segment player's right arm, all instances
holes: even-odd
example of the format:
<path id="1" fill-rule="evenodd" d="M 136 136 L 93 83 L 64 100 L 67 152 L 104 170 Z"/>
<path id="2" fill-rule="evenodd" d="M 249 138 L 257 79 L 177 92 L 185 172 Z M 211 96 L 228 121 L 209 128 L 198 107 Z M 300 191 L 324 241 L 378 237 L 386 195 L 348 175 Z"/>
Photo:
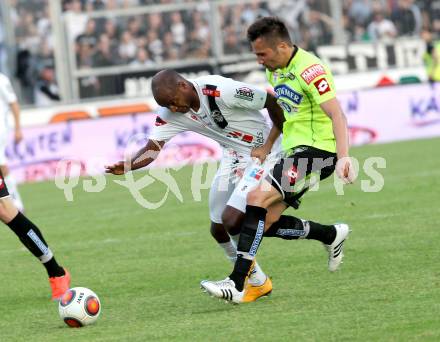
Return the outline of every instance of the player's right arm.
<path id="1" fill-rule="evenodd" d="M 158 156 L 166 142 L 178 134 L 187 130 L 187 128 L 181 123 L 176 115 L 172 113 L 166 108 L 160 107 L 157 114 L 155 126 L 149 136 L 149 139 L 146 145 L 136 152 L 134 156 L 124 161 L 120 161 L 114 164 L 105 166 L 105 172 L 110 174 L 121 175 L 127 172 L 136 170 L 147 166 L 157 159 Z"/>
<path id="2" fill-rule="evenodd" d="M 335 87 L 332 74 L 329 68 L 323 65 L 317 60 L 318 63 L 311 62 L 306 66 L 298 79 L 302 86 L 309 94 L 313 99 L 312 106 L 319 105 L 320 109 L 331 119 L 333 132 L 336 144 L 336 151 L 338 162 L 336 165 L 336 174 L 342 179 L 344 183 L 351 183 L 355 180 L 356 176 L 349 154 L 349 145 L 347 121 L 339 102 L 336 97 Z M 311 70 L 314 71 L 309 78 L 306 72 Z"/>
<path id="3" fill-rule="evenodd" d="M 162 148 L 166 141 L 159 141 L 150 139 L 145 146 L 138 151 L 133 157 L 128 160 L 124 161 L 120 161 L 112 165 L 105 166 L 105 172 L 117 175 L 121 175 L 127 172 L 139 169 L 149 165 L 157 158 Z"/>
<path id="4" fill-rule="evenodd" d="M 356 177 L 355 170 L 349 155 L 349 144 L 347 122 L 346 118 L 337 99 L 333 98 L 322 103 L 320 105 L 323 110 L 331 119 L 336 142 L 336 149 L 338 162 L 336 166 L 336 173 L 346 184 L 354 182 Z"/>

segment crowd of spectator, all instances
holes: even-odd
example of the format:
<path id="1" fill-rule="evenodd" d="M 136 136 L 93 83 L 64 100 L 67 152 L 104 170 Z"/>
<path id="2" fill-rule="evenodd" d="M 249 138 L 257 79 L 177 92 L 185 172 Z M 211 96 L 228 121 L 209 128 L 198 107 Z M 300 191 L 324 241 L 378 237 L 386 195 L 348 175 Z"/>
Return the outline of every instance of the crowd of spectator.
<path id="1" fill-rule="evenodd" d="M 211 48 L 210 30 L 207 16 L 207 12 L 182 10 L 162 13 L 154 13 L 129 17 L 88 19 L 83 32 L 71 37 L 75 44 L 78 68 L 99 67 L 117 65 L 151 65 L 167 61 L 174 61 L 186 58 L 207 58 L 212 55 Z"/>
<path id="2" fill-rule="evenodd" d="M 54 76 L 55 64 L 53 49 L 54 43 L 47 0 L 35 0 L 31 1 L 19 0 L 12 0 L 10 18 L 15 29 L 16 50 L 17 52 L 16 71 L 15 75 L 19 81 L 20 85 L 20 93 L 22 102 L 28 103 L 45 104 L 52 100 L 59 100 L 58 90 Z"/>
<path id="3" fill-rule="evenodd" d="M 172 0 L 62 0 L 61 4 L 64 14 L 69 43 L 74 47 L 76 58 L 74 68 L 79 69 L 126 65 L 136 68 L 140 66 L 157 66 L 160 62 L 179 61 L 190 58 L 205 59 L 214 55 L 213 33 L 210 23 L 210 1 Z M 334 43 L 333 28 L 334 24 L 328 0 L 280 0 L 218 4 L 220 31 L 222 38 L 221 49 L 224 55 L 249 53 L 249 46 L 246 39 L 246 28 L 259 16 L 276 15 L 284 19 L 295 42 L 303 48 L 314 51 L 318 46 Z M 346 42 L 389 40 L 399 36 L 418 36 L 429 30 L 432 36 L 440 38 L 440 0 L 342 0 L 343 14 L 342 19 Z M 49 0 L 10 0 L 12 9 L 11 18 L 14 26 L 17 45 L 17 76 L 22 87 L 22 97 L 26 103 L 35 102 L 37 92 L 41 92 L 50 100 L 56 100 L 58 96 L 55 78 L 47 76 L 54 73 L 54 40 L 49 12 Z M 141 6 L 180 3 L 197 4 L 189 10 L 172 10 L 169 5 L 163 12 L 127 16 L 105 15 L 91 18 L 87 14 L 94 11 L 104 11 Z M 99 86 L 95 77 L 81 80 L 95 88 Z"/>
<path id="4" fill-rule="evenodd" d="M 347 19 L 345 25 L 350 41 L 371 41 L 389 39 L 402 36 L 419 36 L 425 31 L 429 31 L 440 39 L 440 0 L 351 0 L 346 2 L 344 10 Z"/>

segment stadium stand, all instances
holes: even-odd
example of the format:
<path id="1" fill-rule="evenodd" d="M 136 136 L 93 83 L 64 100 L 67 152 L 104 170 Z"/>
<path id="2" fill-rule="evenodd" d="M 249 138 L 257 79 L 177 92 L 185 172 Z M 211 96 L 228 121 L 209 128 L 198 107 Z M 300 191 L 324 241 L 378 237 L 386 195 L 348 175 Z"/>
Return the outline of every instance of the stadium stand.
<path id="1" fill-rule="evenodd" d="M 335 24 L 328 1 L 307 0 L 291 1 L 284 0 L 272 1 L 218 2 L 218 23 L 212 23 L 212 4 L 208 1 L 130 0 L 62 0 L 62 9 L 69 41 L 74 47 L 73 71 L 122 66 L 129 66 L 135 70 L 142 68 L 158 68 L 164 62 L 184 63 L 193 60 L 208 60 L 212 58 L 219 60 L 225 57 L 240 59 L 241 55 L 250 53 L 244 29 L 259 16 L 276 15 L 285 20 L 294 39 L 301 47 L 315 52 L 318 46 L 334 44 L 335 40 L 333 28 Z M 31 104 L 47 104 L 59 99 L 55 75 L 54 45 L 55 41 L 48 0 L 15 0 L 10 7 L 10 16 L 14 29 L 16 48 L 15 76 L 19 82 L 21 102 Z M 345 43 L 369 41 L 381 41 L 402 36 L 417 37 L 425 30 L 429 30 L 436 39 L 440 34 L 440 1 L 414 0 L 347 0 L 342 2 L 343 39 Z M 92 97 L 110 94 L 116 90 L 102 87 L 102 77 L 108 76 L 90 75 L 80 78 L 79 97 Z M 221 35 L 221 48 L 215 47 L 213 26 Z M 121 15 L 121 10 L 139 9 L 139 14 Z M 144 11 L 153 5 L 156 11 Z"/>

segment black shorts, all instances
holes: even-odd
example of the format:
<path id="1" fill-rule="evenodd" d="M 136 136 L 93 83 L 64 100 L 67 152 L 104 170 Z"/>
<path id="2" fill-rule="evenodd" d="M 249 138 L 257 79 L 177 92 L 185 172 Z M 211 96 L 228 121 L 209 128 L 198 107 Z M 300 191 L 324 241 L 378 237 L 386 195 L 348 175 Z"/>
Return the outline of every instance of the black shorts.
<path id="1" fill-rule="evenodd" d="M 308 189 L 318 182 L 328 177 L 334 172 L 337 159 L 337 154 L 308 146 L 298 146 L 294 148 L 293 153 L 286 158 L 282 158 L 274 167 L 271 174 L 267 179 L 283 196 L 285 203 L 297 209 L 300 203 L 299 199 L 306 193 Z"/>
<path id="2" fill-rule="evenodd" d="M 9 193 L 7 188 L 2 174 L 0 169 L 0 198 L 1 198 L 9 196 Z"/>

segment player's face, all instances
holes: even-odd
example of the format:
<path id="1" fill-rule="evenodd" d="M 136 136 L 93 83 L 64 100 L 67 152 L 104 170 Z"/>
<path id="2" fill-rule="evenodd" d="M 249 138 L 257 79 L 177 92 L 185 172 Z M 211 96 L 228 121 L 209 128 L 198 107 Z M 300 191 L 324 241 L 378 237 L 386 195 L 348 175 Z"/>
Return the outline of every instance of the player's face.
<path id="1" fill-rule="evenodd" d="M 262 65 L 269 70 L 273 71 L 279 68 L 282 68 L 282 56 L 278 50 L 278 47 L 273 45 L 268 42 L 265 38 L 260 37 L 251 43 L 252 49 L 257 58 L 257 62 Z"/>
<path id="2" fill-rule="evenodd" d="M 185 90 L 180 87 L 178 87 L 178 89 L 173 93 L 168 95 L 165 101 L 161 104 L 160 105 L 164 107 L 167 107 L 171 112 L 176 113 L 176 112 L 181 113 L 186 113 L 190 111 L 191 103 L 191 102 L 188 95 Z"/>

